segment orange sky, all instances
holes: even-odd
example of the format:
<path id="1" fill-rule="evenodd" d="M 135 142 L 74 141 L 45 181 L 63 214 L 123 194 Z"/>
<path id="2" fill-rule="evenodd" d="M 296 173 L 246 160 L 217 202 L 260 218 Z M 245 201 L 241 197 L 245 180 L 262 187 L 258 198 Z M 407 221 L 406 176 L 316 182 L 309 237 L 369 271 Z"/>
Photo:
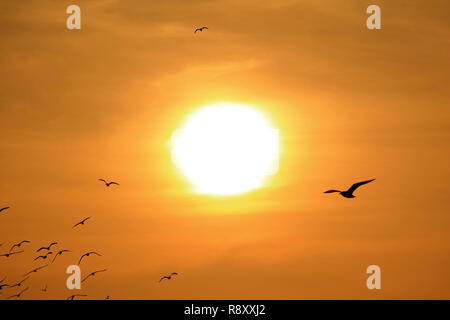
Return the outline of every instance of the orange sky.
<path id="1" fill-rule="evenodd" d="M 25 239 L 32 241 L 23 254 L 7 259 L 0 257 L 0 280 L 7 275 L 7 283 L 21 280 L 23 274 L 42 264 L 34 262 L 36 248 L 58 240 L 60 248 L 74 251 L 30 278 L 24 299 L 64 299 L 74 293 L 88 294 L 89 299 L 142 299 L 348 299 L 353 298 L 450 299 L 450 223 L 447 180 L 449 176 L 450 29 L 448 1 L 315 1 L 297 0 L 139 1 L 135 0 L 11 1 L 0 2 L 0 117 L 0 207 L 10 205 L 11 209 L 0 214 L 0 254 L 8 251 L 12 244 Z M 171 161 L 169 144 L 171 133 L 182 125 L 186 116 L 199 108 L 219 100 L 254 105 L 280 130 L 280 170 L 265 187 L 239 196 L 220 198 L 193 194 Z M 103 257 L 91 257 L 81 264 L 83 274 L 106 267 L 108 271 L 87 281 L 79 293 L 65 288 L 67 265 L 75 264 L 83 252 L 92 250 L 102 253 Z M 378 180 L 358 191 L 354 200 L 322 193 L 329 188 L 344 188 L 357 181 L 374 178 Z M 366 7 L 377 3 L 382 9 L 382 30 L 370 31 L 365 27 Z M 367 290 L 365 269 L 373 263 L 382 267 L 382 291 Z M 82 30 L 66 30 L 66 7 L 75 2 L 82 9 Z M 122 185 L 116 188 L 104 188 L 97 178 L 117 179 Z M 177 279 L 158 284 L 159 277 L 175 270 L 181 274 Z M 83 228 L 71 229 L 72 225 L 86 216 L 94 216 Z M 194 36 L 193 29 L 206 24 L 210 29 Z M 17 292 L 16 288 L 3 290 L 0 299 Z M 46 283 L 49 288 L 47 294 L 39 291 Z"/>

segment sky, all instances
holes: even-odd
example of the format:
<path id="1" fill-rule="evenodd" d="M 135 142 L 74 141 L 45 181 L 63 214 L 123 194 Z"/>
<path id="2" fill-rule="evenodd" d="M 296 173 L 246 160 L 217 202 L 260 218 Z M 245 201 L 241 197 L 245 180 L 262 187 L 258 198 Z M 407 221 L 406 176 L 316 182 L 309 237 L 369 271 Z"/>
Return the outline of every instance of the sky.
<path id="1" fill-rule="evenodd" d="M 118 0 L 39 1 L 0 1 L 0 120 L 0 207 L 12 206 L 0 215 L 0 254 L 6 253 L 13 244 L 25 239 L 24 253 L 8 258 L 0 257 L 0 281 L 6 275 L 6 283 L 20 281 L 25 273 L 45 263 L 34 261 L 36 249 L 57 240 L 59 248 L 72 250 L 26 281 L 29 290 L 22 299 L 64 299 L 73 294 L 88 294 L 84 299 L 238 299 L 450 299 L 450 222 L 448 197 L 450 118 L 450 29 L 448 1 L 339 1 L 317 0 L 243 1 L 219 0 L 168 1 Z M 194 193 L 171 159 L 170 138 L 194 111 L 217 102 L 247 104 L 263 113 L 279 131 L 280 143 L 279 169 L 261 189 L 225 198 Z M 79 292 L 66 289 L 66 268 L 92 249 L 103 256 L 86 258 L 80 266 L 83 275 L 106 267 L 107 271 L 88 280 Z M 354 182 L 373 178 L 377 180 L 357 191 L 354 200 L 322 193 L 331 188 L 346 188 Z M 372 3 L 381 6 L 381 30 L 366 29 L 366 8 Z M 81 7 L 81 30 L 66 29 L 66 8 L 73 3 Z M 381 269 L 381 290 L 366 289 L 366 267 L 377 264 Z M 121 186 L 106 188 L 98 178 L 118 181 Z M 159 283 L 160 277 L 178 271 L 177 278 Z M 75 223 L 89 216 L 93 216 L 83 227 L 71 228 Z M 17 293 L 16 289 L 3 289 L 0 298 Z M 210 29 L 194 35 L 195 27 L 206 26 Z"/>

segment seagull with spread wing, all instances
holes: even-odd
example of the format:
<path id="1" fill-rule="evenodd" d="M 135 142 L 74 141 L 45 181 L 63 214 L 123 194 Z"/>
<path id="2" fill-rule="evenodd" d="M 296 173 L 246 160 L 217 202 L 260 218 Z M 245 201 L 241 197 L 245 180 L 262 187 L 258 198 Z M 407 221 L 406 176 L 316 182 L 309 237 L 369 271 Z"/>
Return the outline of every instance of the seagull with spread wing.
<path id="1" fill-rule="evenodd" d="M 174 272 L 172 273 L 168 276 L 164 276 L 158 281 L 160 282 L 165 279 L 169 280 L 173 277 L 171 276 L 178 275 L 178 273 Z"/>
<path id="2" fill-rule="evenodd" d="M 11 247 L 10 252 L 16 247 L 19 247 L 20 248 L 23 243 L 31 243 L 31 241 L 25 240 L 24 240 L 20 242 L 15 244 Z"/>
<path id="3" fill-rule="evenodd" d="M 208 27 L 204 26 L 203 27 L 197 28 L 195 29 L 194 34 L 198 32 L 198 31 L 202 32 L 204 30 L 209 30 Z"/>
<path id="4" fill-rule="evenodd" d="M 109 182 L 105 181 L 107 180 L 101 179 L 97 179 L 100 181 L 104 182 L 106 187 L 109 187 L 111 185 L 119 185 L 119 183 L 113 181 Z"/>
<path id="5" fill-rule="evenodd" d="M 107 269 L 105 269 L 101 270 L 95 271 L 91 273 L 82 280 L 81 282 L 83 282 L 89 278 L 90 276 L 94 276 L 98 273 L 107 271 Z"/>
<path id="6" fill-rule="evenodd" d="M 69 250 L 61 250 L 57 252 L 54 257 L 52 261 L 52 263 L 54 262 L 59 255 L 61 255 L 66 252 L 72 252 Z"/>
<path id="7" fill-rule="evenodd" d="M 13 285 L 8 286 L 12 288 L 15 287 L 20 287 L 24 281 L 25 281 L 30 278 L 28 277 L 30 276 L 27 277 L 19 282 Z"/>
<path id="8" fill-rule="evenodd" d="M 0 208 L 0 213 L 8 209 L 10 209 L 10 207 L 8 206 L 6 207 Z"/>
<path id="9" fill-rule="evenodd" d="M 43 247 L 39 248 L 36 252 L 38 252 L 42 250 L 45 250 L 49 251 L 53 245 L 57 245 L 59 243 L 55 242 L 53 242 L 47 247 Z"/>
<path id="10" fill-rule="evenodd" d="M 48 264 L 45 265 L 37 268 L 36 268 L 33 270 L 29 272 L 24 275 L 23 276 L 25 277 L 30 274 L 33 273 L 35 273 L 39 270 L 44 268 L 48 266 Z"/>
<path id="11" fill-rule="evenodd" d="M 8 299 L 14 298 L 15 297 L 20 298 L 20 297 L 22 294 L 23 293 L 29 289 L 29 287 L 26 288 L 18 293 L 19 294 L 13 295 L 7 298 Z"/>
<path id="12" fill-rule="evenodd" d="M 41 255 L 35 258 L 34 261 L 35 261 L 41 258 L 41 259 L 45 259 L 43 260 L 47 259 L 48 255 L 52 254 L 54 252 L 48 252 L 47 254 L 43 255 Z"/>
<path id="13" fill-rule="evenodd" d="M 84 225 L 85 221 L 86 221 L 91 218 L 91 217 L 92 216 L 88 217 L 77 223 L 72 227 L 74 228 L 79 225 Z"/>
<path id="14" fill-rule="evenodd" d="M 100 256 L 102 255 L 96 252 L 92 251 L 90 252 L 86 252 L 88 253 L 83 254 L 79 260 L 78 266 L 79 265 L 84 257 L 88 257 L 92 254 L 99 256 Z"/>
<path id="15" fill-rule="evenodd" d="M 11 252 L 5 254 L 1 254 L 0 256 L 5 256 L 7 258 L 11 256 L 12 255 L 22 253 L 25 251 L 21 250 L 23 251 Z"/>
<path id="16" fill-rule="evenodd" d="M 84 297 L 88 295 L 82 294 L 76 294 L 74 295 L 73 295 L 67 298 L 66 300 L 74 300 L 75 297 Z"/>
<path id="17" fill-rule="evenodd" d="M 375 180 L 376 179 L 372 179 L 370 180 L 364 181 L 353 184 L 349 189 L 345 191 L 335 190 L 334 189 L 323 192 L 326 193 L 336 193 L 334 192 L 340 193 L 343 197 L 348 198 L 354 198 L 353 192 L 359 187 L 363 185 L 371 182 Z"/>

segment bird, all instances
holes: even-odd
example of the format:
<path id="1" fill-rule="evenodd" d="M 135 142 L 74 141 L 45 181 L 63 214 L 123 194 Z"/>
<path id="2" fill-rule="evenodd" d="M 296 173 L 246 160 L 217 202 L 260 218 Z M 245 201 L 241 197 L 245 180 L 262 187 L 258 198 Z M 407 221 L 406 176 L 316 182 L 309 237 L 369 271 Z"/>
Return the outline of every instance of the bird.
<path id="1" fill-rule="evenodd" d="M 107 271 L 107 269 L 105 269 L 101 270 L 95 271 L 91 273 L 82 280 L 81 282 L 83 282 L 89 278 L 91 276 L 95 276 L 96 273 L 103 272 Z"/>
<path id="2" fill-rule="evenodd" d="M 30 288 L 28 287 L 26 288 L 18 293 L 19 294 L 13 295 L 7 298 L 8 299 L 10 299 L 14 297 L 20 298 L 21 294 L 28 290 Z"/>
<path id="3" fill-rule="evenodd" d="M 34 261 L 38 260 L 39 258 L 46 259 L 47 259 L 48 255 L 52 254 L 54 252 L 49 252 L 45 255 L 41 255 L 35 258 Z"/>
<path id="4" fill-rule="evenodd" d="M 20 287 L 22 283 L 28 279 L 29 277 L 29 276 L 19 282 L 13 285 L 8 286 L 12 288 L 15 287 Z"/>
<path id="5" fill-rule="evenodd" d="M 336 192 L 340 193 L 343 197 L 348 198 L 354 198 L 353 192 L 359 187 L 363 185 L 371 182 L 375 180 L 376 179 L 370 179 L 372 180 L 368 180 L 356 183 L 352 185 L 349 189 L 345 191 L 335 190 L 334 189 L 323 192 L 326 193 L 332 193 Z"/>
<path id="6" fill-rule="evenodd" d="M 9 206 L 1 208 L 0 207 L 0 212 L 2 212 L 10 208 Z"/>
<path id="7" fill-rule="evenodd" d="M 83 257 L 87 256 L 85 257 L 89 257 L 89 255 L 94 254 L 98 256 L 100 256 L 102 255 L 96 252 L 92 251 L 90 252 L 88 252 L 82 255 L 79 261 L 78 265 L 80 264 L 83 258 Z"/>
<path id="8" fill-rule="evenodd" d="M 61 255 L 65 252 L 72 252 L 69 250 L 61 250 L 57 252 L 54 257 L 52 261 L 52 263 L 54 262 L 57 257 L 57 256 Z"/>
<path id="9" fill-rule="evenodd" d="M 107 180 L 101 179 L 97 179 L 100 181 L 104 182 L 107 188 L 108 187 L 111 185 L 119 185 L 119 183 L 113 181 L 109 182 L 105 181 Z"/>
<path id="10" fill-rule="evenodd" d="M 22 247 L 20 246 L 24 243 L 31 243 L 31 242 L 27 240 L 24 240 L 20 242 L 15 244 L 11 247 L 10 252 L 16 247 Z"/>
<path id="11" fill-rule="evenodd" d="M 198 31 L 202 32 L 204 29 L 209 30 L 208 27 L 204 26 L 200 28 L 196 28 L 194 32 L 195 33 L 197 33 Z"/>
<path id="12" fill-rule="evenodd" d="M 42 250 L 47 250 L 49 251 L 53 245 L 57 245 L 59 243 L 55 242 L 53 242 L 47 247 L 43 247 L 39 248 L 36 252 L 38 252 Z"/>
<path id="13" fill-rule="evenodd" d="M 0 256 L 5 256 L 7 258 L 12 255 L 22 253 L 25 251 L 21 250 L 23 251 L 11 252 L 5 254 L 1 254 Z"/>
<path id="14" fill-rule="evenodd" d="M 66 300 L 74 300 L 75 297 L 88 296 L 84 294 L 83 295 L 79 294 L 74 294 L 76 295 L 73 295 L 67 298 Z"/>
<path id="15" fill-rule="evenodd" d="M 77 223 L 72 227 L 74 228 L 79 225 L 84 225 L 85 221 L 91 218 L 91 217 L 92 216 L 88 217 Z"/>
<path id="16" fill-rule="evenodd" d="M 110 296 L 109 295 L 104 299 L 106 300 L 110 300 Z"/>
<path id="17" fill-rule="evenodd" d="M 48 266 L 48 264 L 47 263 L 46 265 L 36 268 L 33 270 L 29 272 L 24 275 L 23 276 L 25 277 L 30 274 L 34 272 L 35 273 L 39 270 L 44 268 Z"/>
<path id="18" fill-rule="evenodd" d="M 0 290 L 1 290 L 5 287 L 10 287 L 10 285 L 6 284 L 0 284 Z"/>
<path id="19" fill-rule="evenodd" d="M 172 273 L 168 276 L 163 276 L 159 281 L 160 283 L 163 279 L 167 279 L 169 280 L 171 279 L 173 275 L 178 275 L 178 273 L 174 272 Z"/>

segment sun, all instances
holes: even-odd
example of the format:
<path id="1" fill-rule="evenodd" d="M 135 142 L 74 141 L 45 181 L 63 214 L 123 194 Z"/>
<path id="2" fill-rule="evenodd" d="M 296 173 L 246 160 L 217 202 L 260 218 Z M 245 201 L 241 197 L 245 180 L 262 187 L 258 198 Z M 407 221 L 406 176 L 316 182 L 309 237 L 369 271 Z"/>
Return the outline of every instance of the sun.
<path id="1" fill-rule="evenodd" d="M 262 114 L 247 106 L 227 103 L 219 103 L 201 109 L 190 117 L 183 127 L 175 131 L 172 137 L 172 158 L 175 163 L 194 185 L 197 192 L 206 194 L 219 195 L 234 195 L 258 188 L 262 186 L 267 176 L 275 173 L 278 169 L 278 156 L 279 146 L 278 131 L 271 126 Z"/>

